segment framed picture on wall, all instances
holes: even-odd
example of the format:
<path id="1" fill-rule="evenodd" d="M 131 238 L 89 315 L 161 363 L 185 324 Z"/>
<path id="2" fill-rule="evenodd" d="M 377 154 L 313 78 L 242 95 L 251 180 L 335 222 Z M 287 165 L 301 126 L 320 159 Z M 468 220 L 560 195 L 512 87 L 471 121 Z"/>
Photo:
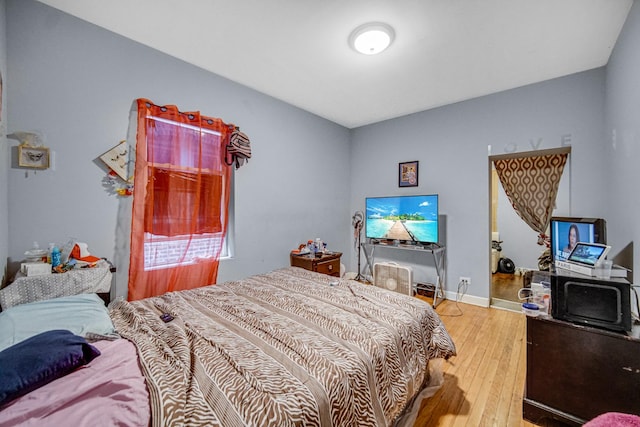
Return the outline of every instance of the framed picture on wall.
<path id="1" fill-rule="evenodd" d="M 39 169 L 45 169 L 49 168 L 49 149 L 45 147 L 32 147 L 24 145 L 18 145 L 18 163 L 20 167 Z"/>
<path id="2" fill-rule="evenodd" d="M 418 186 L 419 161 L 412 161 L 410 162 L 399 163 L 399 187 L 411 187 Z"/>

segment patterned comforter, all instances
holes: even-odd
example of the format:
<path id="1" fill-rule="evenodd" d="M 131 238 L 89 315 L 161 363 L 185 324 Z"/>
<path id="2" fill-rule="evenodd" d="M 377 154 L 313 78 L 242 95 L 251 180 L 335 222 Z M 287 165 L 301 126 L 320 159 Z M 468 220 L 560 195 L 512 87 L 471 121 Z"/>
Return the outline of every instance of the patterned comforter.
<path id="1" fill-rule="evenodd" d="M 200 425 L 213 426 L 391 426 L 428 380 L 428 361 L 433 358 L 447 358 L 455 354 L 455 347 L 439 318 L 428 304 L 417 299 L 347 280 L 342 280 L 294 267 L 290 267 L 232 282 L 179 292 L 132 302 L 120 301 L 111 306 L 110 313 L 118 332 L 136 345 L 150 394 L 152 426 Z M 174 319 L 165 323 L 160 317 L 161 313 L 169 313 Z"/>

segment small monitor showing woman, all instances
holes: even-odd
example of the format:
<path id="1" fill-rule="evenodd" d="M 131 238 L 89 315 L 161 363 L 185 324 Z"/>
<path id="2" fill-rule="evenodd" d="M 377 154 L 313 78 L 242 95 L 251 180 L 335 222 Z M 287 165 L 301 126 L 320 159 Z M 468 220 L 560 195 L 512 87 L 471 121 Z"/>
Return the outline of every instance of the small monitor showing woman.
<path id="1" fill-rule="evenodd" d="M 597 222 L 599 220 L 588 221 L 578 218 L 552 218 L 550 226 L 552 256 L 554 261 L 566 261 L 571 252 L 578 242 L 593 243 L 606 243 L 606 241 L 602 241 L 601 234 L 604 236 L 604 231 L 598 229 L 605 227 Z"/>

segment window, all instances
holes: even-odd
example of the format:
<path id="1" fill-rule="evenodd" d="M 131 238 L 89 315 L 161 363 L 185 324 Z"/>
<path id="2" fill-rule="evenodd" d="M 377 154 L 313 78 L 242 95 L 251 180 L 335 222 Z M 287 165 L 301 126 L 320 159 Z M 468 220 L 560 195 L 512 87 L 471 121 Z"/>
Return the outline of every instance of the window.
<path id="1" fill-rule="evenodd" d="M 202 116 L 198 113 L 182 113 L 174 106 L 157 106 L 141 98 L 138 102 L 133 207 L 129 280 L 129 300 L 138 299 L 175 290 L 188 289 L 215 283 L 220 255 L 225 255 L 232 168 L 225 163 L 226 148 L 233 125 L 227 125 L 221 120 Z"/>
<path id="2" fill-rule="evenodd" d="M 155 136 L 150 145 L 148 141 L 149 173 L 146 196 L 148 200 L 144 226 L 145 234 L 145 270 L 169 267 L 194 263 L 201 259 L 211 258 L 218 254 L 222 257 L 228 254 L 223 226 L 224 220 L 223 199 L 224 177 L 222 173 L 208 167 L 219 163 L 220 149 L 220 133 L 153 117 L 147 117 L 155 122 Z M 181 134 L 179 146 L 174 147 L 177 133 Z M 180 155 L 175 155 L 177 147 Z"/>

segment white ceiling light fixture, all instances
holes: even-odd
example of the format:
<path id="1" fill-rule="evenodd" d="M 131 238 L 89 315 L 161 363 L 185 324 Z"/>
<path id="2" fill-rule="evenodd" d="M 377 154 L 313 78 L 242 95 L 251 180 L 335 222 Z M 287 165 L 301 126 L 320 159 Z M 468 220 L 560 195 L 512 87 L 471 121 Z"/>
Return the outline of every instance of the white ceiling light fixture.
<path id="1" fill-rule="evenodd" d="M 395 35 L 392 27 L 384 23 L 375 22 L 361 25 L 354 30 L 349 37 L 349 45 L 358 52 L 367 55 L 374 55 L 382 52 L 392 43 Z"/>

